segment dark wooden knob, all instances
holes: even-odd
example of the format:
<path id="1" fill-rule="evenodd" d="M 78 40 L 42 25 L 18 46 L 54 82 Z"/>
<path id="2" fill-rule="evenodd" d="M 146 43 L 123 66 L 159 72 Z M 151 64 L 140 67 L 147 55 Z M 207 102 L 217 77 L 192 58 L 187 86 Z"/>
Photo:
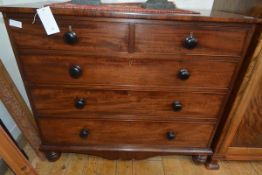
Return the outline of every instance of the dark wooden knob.
<path id="1" fill-rule="evenodd" d="M 174 101 L 172 104 L 173 110 L 176 111 L 181 111 L 183 106 L 180 101 Z"/>
<path id="2" fill-rule="evenodd" d="M 186 38 L 184 42 L 184 47 L 188 49 L 192 49 L 196 47 L 198 43 L 197 37 L 196 39 L 193 35 L 193 33 L 192 33 L 187 37 Z"/>
<path id="3" fill-rule="evenodd" d="M 167 132 L 166 136 L 168 140 L 174 140 L 176 137 L 176 133 L 174 131 L 171 131 Z"/>
<path id="4" fill-rule="evenodd" d="M 76 33 L 72 31 L 68 31 L 70 32 L 66 32 L 63 37 L 65 42 L 68 44 L 74 44 L 78 42 L 78 38 Z"/>
<path id="5" fill-rule="evenodd" d="M 190 76 L 190 74 L 188 70 L 186 69 L 180 69 L 178 73 L 178 77 L 182 80 L 187 80 Z"/>
<path id="6" fill-rule="evenodd" d="M 80 132 L 79 136 L 82 138 L 87 138 L 89 134 L 89 133 L 88 129 L 82 129 Z"/>
<path id="7" fill-rule="evenodd" d="M 81 98 L 80 99 L 76 99 L 75 102 L 75 107 L 78 109 L 83 109 L 86 104 L 86 103 L 85 99 Z"/>
<path id="8" fill-rule="evenodd" d="M 82 70 L 80 66 L 78 65 L 74 65 L 70 67 L 69 72 L 70 76 L 73 78 L 79 78 L 82 74 Z"/>

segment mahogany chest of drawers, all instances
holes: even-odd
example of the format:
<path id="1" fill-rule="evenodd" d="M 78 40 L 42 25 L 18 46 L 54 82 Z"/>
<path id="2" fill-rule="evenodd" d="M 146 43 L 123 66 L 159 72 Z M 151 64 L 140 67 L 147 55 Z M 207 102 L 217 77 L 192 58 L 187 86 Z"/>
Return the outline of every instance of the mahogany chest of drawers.
<path id="1" fill-rule="evenodd" d="M 49 160 L 56 160 L 62 152 L 76 152 L 96 155 L 111 159 L 139 159 L 159 155 L 179 154 L 192 155 L 195 161 L 205 162 L 208 155 L 212 155 L 212 142 L 219 125 L 227 115 L 227 110 L 230 106 L 234 97 L 234 93 L 238 88 L 237 82 L 241 81 L 241 74 L 248 63 L 247 52 L 250 46 L 256 26 L 256 20 L 239 16 L 216 13 L 209 16 L 195 15 L 154 15 L 134 13 L 94 12 L 89 10 L 63 7 L 52 7 L 56 20 L 62 32 L 53 35 L 47 36 L 39 19 L 32 24 L 35 9 L 25 8 L 3 8 L 6 24 L 10 18 L 23 22 L 23 28 L 7 27 L 26 88 L 39 129 L 42 141 L 41 150 L 45 152 Z"/>

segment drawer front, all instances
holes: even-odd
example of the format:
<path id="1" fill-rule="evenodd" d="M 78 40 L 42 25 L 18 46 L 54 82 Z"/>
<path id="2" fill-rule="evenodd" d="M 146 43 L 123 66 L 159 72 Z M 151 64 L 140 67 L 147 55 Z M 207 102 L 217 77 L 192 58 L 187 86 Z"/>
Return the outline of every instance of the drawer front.
<path id="1" fill-rule="evenodd" d="M 39 126 L 42 137 L 43 144 L 50 145 L 71 145 L 75 146 L 94 145 L 155 145 L 155 146 L 159 145 L 183 147 L 208 147 L 209 141 L 215 126 L 212 125 L 175 122 L 142 122 L 132 121 L 124 122 L 126 121 L 90 120 L 81 120 L 67 119 L 63 120 L 59 119 L 46 119 L 40 118 L 38 121 Z"/>
<path id="2" fill-rule="evenodd" d="M 243 51 L 250 28 L 247 28 L 245 25 L 241 26 L 227 26 L 222 24 L 218 24 L 190 23 L 175 23 L 171 25 L 145 24 L 136 24 L 136 29 L 135 42 L 136 40 L 135 49 L 137 52 L 152 53 L 171 53 L 176 54 L 199 55 L 223 55 L 238 56 L 242 55 Z M 186 45 L 185 41 L 187 37 L 187 45 Z M 191 46 L 189 48 L 188 50 L 186 46 Z M 195 46 L 195 38 L 197 41 Z"/>
<path id="3" fill-rule="evenodd" d="M 128 48 L 128 25 L 124 23 L 104 22 L 86 21 L 72 20 L 60 19 L 58 16 L 57 22 L 60 29 L 60 33 L 55 34 L 48 36 L 47 35 L 41 23 L 37 20 L 35 24 L 32 24 L 32 18 L 28 19 L 20 19 L 23 23 L 23 29 L 11 27 L 12 33 L 18 49 L 33 49 L 63 51 L 74 51 L 77 53 L 86 53 L 95 52 L 99 53 L 104 52 L 126 52 Z M 75 33 L 79 41 L 73 44 L 69 44 L 64 41 L 64 34 L 69 32 L 69 26 L 71 26 L 72 31 Z M 70 35 L 73 42 L 75 36 Z"/>
<path id="4" fill-rule="evenodd" d="M 48 56 L 21 56 L 20 58 L 23 66 L 25 78 L 29 83 L 40 84 L 52 84 L 89 85 L 94 85 L 105 86 L 109 85 L 114 86 L 136 86 L 159 87 L 182 87 L 215 88 L 220 89 L 222 88 L 227 89 L 230 83 L 237 64 L 234 62 L 218 61 L 210 59 L 194 58 L 175 58 L 171 60 L 157 59 L 138 59 L 116 58 L 111 57 L 105 58 L 88 56 L 90 57 Z M 185 71 L 189 73 L 189 78 L 185 77 Z M 76 69 L 81 70 L 81 74 L 77 74 Z M 79 76 L 75 77 L 75 74 L 72 74 L 72 70 Z M 181 71 L 184 70 L 183 76 L 181 76 Z"/>
<path id="5" fill-rule="evenodd" d="M 213 94 L 194 92 L 152 92 L 130 91 L 121 90 L 117 91 L 107 90 L 95 90 L 77 89 L 65 88 L 61 89 L 57 88 L 33 88 L 31 91 L 31 96 L 36 110 L 40 116 L 72 117 L 72 115 L 79 117 L 85 117 L 85 118 L 97 116 L 97 118 L 108 117 L 134 119 L 134 118 L 141 119 L 145 119 L 145 118 L 162 120 L 166 119 L 170 119 L 178 117 L 187 118 L 185 117 L 194 118 L 216 118 L 220 110 L 225 97 L 225 95 Z"/>
<path id="6" fill-rule="evenodd" d="M 135 52 L 152 53 L 164 53 L 195 55 L 223 55 L 238 56 L 242 55 L 248 34 L 251 29 L 250 25 L 244 25 L 216 23 L 210 23 L 174 22 L 168 22 L 164 21 L 160 22 L 148 21 L 137 21 L 137 23 L 131 22 L 134 23 L 134 30 L 130 29 L 128 20 L 125 22 L 120 22 L 110 19 L 106 21 L 102 19 L 98 19 L 97 21 L 79 17 L 77 20 L 69 17 L 56 16 L 56 20 L 61 31 L 60 33 L 49 36 L 48 37 L 39 19 L 36 19 L 36 23 L 32 25 L 32 16 L 28 17 L 21 16 L 13 18 L 23 22 L 23 29 L 11 27 L 12 33 L 18 49 L 40 49 L 62 51 L 71 51 L 91 53 L 112 52 L 127 52 L 131 47 Z M 79 41 L 74 44 L 69 44 L 64 41 L 64 34 L 72 30 L 76 35 Z M 187 49 L 184 44 L 185 39 L 189 37 L 192 32 L 193 37 L 197 39 L 197 46 L 192 49 Z M 71 37 L 72 42 L 75 39 Z"/>

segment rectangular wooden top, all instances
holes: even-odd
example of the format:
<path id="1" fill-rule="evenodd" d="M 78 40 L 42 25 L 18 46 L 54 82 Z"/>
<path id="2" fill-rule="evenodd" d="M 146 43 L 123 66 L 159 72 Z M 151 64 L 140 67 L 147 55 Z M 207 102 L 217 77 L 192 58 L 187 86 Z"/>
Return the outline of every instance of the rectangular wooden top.
<path id="1" fill-rule="evenodd" d="M 108 7 L 104 5 L 101 7 L 97 6 L 77 5 L 78 4 L 62 3 L 50 4 L 50 2 L 40 3 L 18 4 L 11 6 L 4 6 L 0 7 L 0 11 L 4 13 L 36 13 L 36 8 L 40 8 L 44 6 L 51 6 L 52 12 L 56 15 L 76 16 L 97 17 L 124 18 L 137 19 L 146 19 L 165 20 L 188 21 L 218 22 L 251 23 L 262 23 L 262 19 L 245 16 L 236 14 L 228 13 L 217 11 L 196 11 L 200 13 L 189 13 L 180 9 L 172 12 L 168 11 L 159 10 L 153 11 L 139 10 L 132 8 L 126 8 L 126 4 L 124 5 L 113 5 L 120 8 L 116 8 Z"/>

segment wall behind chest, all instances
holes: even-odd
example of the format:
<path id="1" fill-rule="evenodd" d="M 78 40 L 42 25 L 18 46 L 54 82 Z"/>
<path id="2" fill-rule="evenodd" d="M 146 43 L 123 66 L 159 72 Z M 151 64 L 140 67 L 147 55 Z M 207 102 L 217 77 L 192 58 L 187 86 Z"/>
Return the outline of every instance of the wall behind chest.
<path id="1" fill-rule="evenodd" d="M 195 10 L 193 9 L 206 10 L 211 10 L 214 2 L 214 0 L 173 0 L 176 4 L 178 8 L 187 9 L 191 9 Z"/>
<path id="2" fill-rule="evenodd" d="M 0 2 L 2 1 L 3 6 L 4 5 L 15 4 L 24 4 L 28 3 L 43 2 L 48 2 L 53 1 L 62 2 L 66 1 L 66 0 L 0 0 Z M 70 0 L 67 0 L 68 1 Z"/>
<path id="3" fill-rule="evenodd" d="M 15 58 L 7 32 L 5 26 L 3 19 L 2 14 L 0 14 L 0 36 L 1 40 L 0 45 L 0 57 L 2 61 L 20 92 L 28 104 L 28 100 L 25 91 L 24 87 L 18 68 Z M 19 137 L 17 136 L 21 133 L 20 132 L 11 118 L 1 101 L 0 102 L 0 117 L 11 133 L 14 137 Z"/>

